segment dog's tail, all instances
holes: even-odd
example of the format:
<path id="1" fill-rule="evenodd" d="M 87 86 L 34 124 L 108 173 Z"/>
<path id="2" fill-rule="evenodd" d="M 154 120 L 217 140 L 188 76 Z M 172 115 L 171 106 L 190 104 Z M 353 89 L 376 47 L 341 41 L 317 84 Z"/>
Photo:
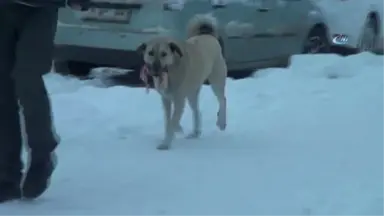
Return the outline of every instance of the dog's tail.
<path id="1" fill-rule="evenodd" d="M 199 35 L 211 35 L 217 38 L 218 38 L 218 30 L 217 19 L 210 14 L 198 14 L 193 17 L 189 22 L 187 29 L 188 38 Z"/>

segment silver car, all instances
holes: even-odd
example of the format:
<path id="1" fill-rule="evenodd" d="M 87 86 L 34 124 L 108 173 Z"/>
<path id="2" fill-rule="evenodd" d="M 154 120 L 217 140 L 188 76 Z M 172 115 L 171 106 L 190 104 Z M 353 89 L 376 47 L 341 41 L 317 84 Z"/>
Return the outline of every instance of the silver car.
<path id="1" fill-rule="evenodd" d="M 69 9 L 62 9 L 59 14 L 59 20 L 56 41 L 56 51 L 54 65 L 57 72 L 66 73 L 74 73 L 86 75 L 91 67 L 112 67 L 130 69 L 138 69 L 142 64 L 141 58 L 135 51 L 140 44 L 154 37 L 165 34 L 181 39 L 186 39 L 185 30 L 188 20 L 196 14 L 205 14 L 209 13 L 218 20 L 220 35 L 220 42 L 224 50 L 227 63 L 230 71 L 271 67 L 285 66 L 292 54 L 328 52 L 330 46 L 328 29 L 321 11 L 309 0 L 239 0 L 235 1 L 213 0 L 156 1 L 130 0 L 99 0 L 92 2 L 89 10 L 82 12 L 76 12 Z"/>

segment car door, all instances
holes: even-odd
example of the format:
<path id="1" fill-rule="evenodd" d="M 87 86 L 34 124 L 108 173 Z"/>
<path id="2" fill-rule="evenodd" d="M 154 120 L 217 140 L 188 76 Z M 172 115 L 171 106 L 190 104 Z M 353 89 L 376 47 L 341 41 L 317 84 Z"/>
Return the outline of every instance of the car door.
<path id="1" fill-rule="evenodd" d="M 279 14 L 283 12 L 280 8 L 279 0 L 249 0 L 247 5 L 250 11 L 249 13 L 251 14 L 249 21 L 254 27 L 253 32 L 251 38 L 248 39 L 247 44 L 250 50 L 249 51 L 250 55 L 248 61 L 257 62 L 267 62 L 279 56 L 284 48 L 281 43 L 277 43 L 284 37 L 291 36 L 291 34 L 284 34 L 281 25 L 283 23 L 281 14 Z"/>
<path id="2" fill-rule="evenodd" d="M 255 27 L 255 31 L 252 38 L 252 42 L 253 52 L 251 56 L 253 57 L 252 61 L 267 61 L 276 56 L 276 54 L 280 48 L 276 43 L 276 32 L 279 21 L 278 13 L 276 10 L 276 0 L 253 0 L 253 12 L 254 16 L 253 23 Z"/>
<path id="3" fill-rule="evenodd" d="M 223 42 L 224 40 L 227 61 L 234 63 L 248 63 L 265 57 L 265 53 L 257 48 L 262 46 L 264 39 L 259 37 L 255 37 L 263 20 L 261 19 L 264 17 L 259 15 L 263 14 L 256 9 L 260 6 L 261 0 L 252 0 L 242 1 L 226 2 L 218 0 L 219 1 L 212 1 L 213 7 L 214 15 L 218 20 L 221 27 L 222 35 L 224 35 Z"/>
<path id="4" fill-rule="evenodd" d="M 271 22 L 273 22 L 273 32 L 274 36 L 273 39 L 273 43 L 275 47 L 273 55 L 278 57 L 301 53 L 302 49 L 303 41 L 307 33 L 308 25 L 307 19 L 310 8 L 307 0 L 264 0 L 267 1 L 273 1 L 273 10 L 271 10 Z"/>

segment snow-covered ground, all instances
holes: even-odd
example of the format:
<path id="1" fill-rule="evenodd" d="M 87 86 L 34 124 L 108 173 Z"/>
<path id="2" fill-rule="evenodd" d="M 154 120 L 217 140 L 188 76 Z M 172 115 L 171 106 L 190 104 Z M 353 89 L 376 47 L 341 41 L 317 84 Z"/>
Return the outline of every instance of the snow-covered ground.
<path id="1" fill-rule="evenodd" d="M 269 69 L 258 72 L 255 77 L 239 81 L 228 80 L 228 130 L 220 133 L 215 126 L 217 106 L 208 86 L 204 88 L 201 95 L 203 116 L 203 136 L 198 140 L 187 140 L 180 136 L 170 151 L 158 151 L 155 146 L 161 141 L 163 129 L 162 112 L 158 95 L 153 91 L 147 95 L 144 89 L 119 87 L 99 88 L 77 80 L 52 74 L 47 75 L 46 82 L 52 97 L 56 125 L 63 141 L 57 152 L 60 160 L 50 188 L 44 196 L 32 203 L 17 201 L 0 206 L 0 214 L 56 215 L 149 214 L 254 214 L 335 215 L 340 214 L 383 215 L 383 57 L 363 53 L 345 58 L 332 55 L 306 56 L 297 56 L 293 58 L 291 67 L 287 69 Z M 182 122 L 186 131 L 191 128 L 191 114 L 188 108 Z"/>

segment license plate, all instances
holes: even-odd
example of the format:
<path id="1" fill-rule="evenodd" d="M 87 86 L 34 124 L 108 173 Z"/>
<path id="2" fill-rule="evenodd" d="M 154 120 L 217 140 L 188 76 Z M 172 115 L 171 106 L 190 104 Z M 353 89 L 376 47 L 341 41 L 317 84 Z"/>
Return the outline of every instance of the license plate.
<path id="1" fill-rule="evenodd" d="M 81 19 L 89 21 L 107 22 L 128 23 L 129 23 L 132 13 L 133 12 L 129 9 L 114 9 L 94 8 L 90 8 L 89 10 L 81 14 Z"/>

